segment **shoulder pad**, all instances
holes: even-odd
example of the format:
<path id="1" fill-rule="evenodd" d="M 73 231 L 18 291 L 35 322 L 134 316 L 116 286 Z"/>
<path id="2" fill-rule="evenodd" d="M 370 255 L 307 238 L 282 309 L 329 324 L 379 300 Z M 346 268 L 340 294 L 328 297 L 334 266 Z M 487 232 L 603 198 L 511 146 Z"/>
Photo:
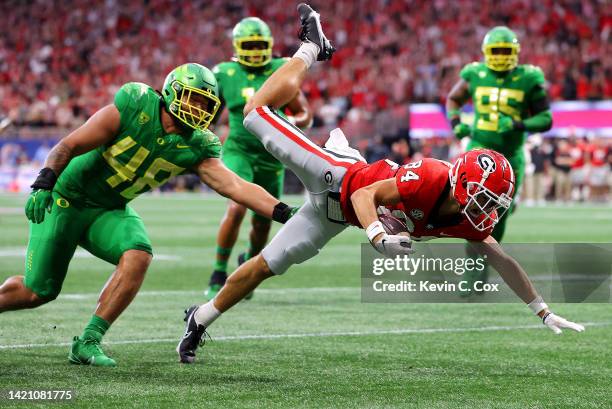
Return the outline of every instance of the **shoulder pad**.
<path id="1" fill-rule="evenodd" d="M 471 62 L 473 63 L 466 64 L 462 69 L 460 72 L 460 77 L 467 81 L 469 81 L 470 77 L 480 68 L 481 64 L 482 63 L 476 62 Z"/>
<path id="2" fill-rule="evenodd" d="M 200 153 L 204 158 L 208 158 L 212 157 L 215 158 L 220 157 L 221 143 L 218 137 L 211 131 L 207 129 L 203 131 L 199 130 L 194 130 L 191 137 L 193 146 L 200 151 Z"/>
<path id="3" fill-rule="evenodd" d="M 544 74 L 540 67 L 532 65 L 528 65 L 529 69 L 525 71 L 533 80 L 534 84 L 536 84 L 541 85 L 545 83 L 545 79 Z"/>
<path id="4" fill-rule="evenodd" d="M 231 61 L 226 61 L 218 64 L 213 67 L 212 71 L 214 74 L 221 73 L 227 73 L 227 70 L 233 67 L 236 63 Z"/>
<path id="5" fill-rule="evenodd" d="M 146 84 L 138 82 L 132 82 L 122 85 L 115 95 L 114 102 L 118 110 L 121 112 L 127 109 L 132 108 L 137 106 L 150 95 L 151 92 L 156 93 L 151 87 Z"/>

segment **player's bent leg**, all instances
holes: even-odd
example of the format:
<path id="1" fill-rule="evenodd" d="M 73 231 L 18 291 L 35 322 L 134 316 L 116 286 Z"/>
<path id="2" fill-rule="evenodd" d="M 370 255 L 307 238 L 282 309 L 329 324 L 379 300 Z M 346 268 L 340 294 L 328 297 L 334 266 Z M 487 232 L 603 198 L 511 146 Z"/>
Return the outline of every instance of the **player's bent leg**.
<path id="1" fill-rule="evenodd" d="M 151 254 L 140 250 L 129 250 L 124 253 L 115 271 L 102 290 L 94 315 L 80 337 L 74 336 L 69 358 L 70 363 L 98 366 L 114 367 L 117 363 L 105 354 L 100 347 L 101 339 L 111 325 L 131 302 L 137 293 L 144 279 L 147 270 L 152 258 Z"/>
<path id="2" fill-rule="evenodd" d="M 307 72 L 308 68 L 305 62 L 299 58 L 292 58 L 277 70 L 267 79 L 263 85 L 247 103 L 244 108 L 244 114 L 245 116 L 255 108 L 261 106 L 272 106 L 278 108 L 284 106 L 294 98 L 298 93 Z"/>
<path id="3" fill-rule="evenodd" d="M 267 242 L 271 226 L 271 220 L 256 214 L 253 214 L 251 228 L 249 235 L 249 246 L 247 250 L 239 254 L 237 261 L 239 266 L 240 266 L 250 259 L 259 254 Z M 252 292 L 245 297 L 245 300 L 249 300 L 253 298 L 255 292 Z M 208 299 L 212 299 L 210 296 Z"/>
<path id="4" fill-rule="evenodd" d="M 79 238 L 92 219 L 96 217 L 96 212 L 91 210 L 77 207 L 54 191 L 51 212 L 47 213 L 42 223 L 30 223 L 28 245 L 26 253 L 25 276 L 17 276 L 7 279 L 0 289 L 0 312 L 25 308 L 33 308 L 53 300 L 59 295 L 72 257 L 76 248 Z"/>
<path id="5" fill-rule="evenodd" d="M 310 195 L 309 199 L 300 209 L 279 231 L 261 253 L 273 274 L 280 275 L 284 273 L 293 265 L 304 262 L 317 255 L 327 242 L 345 229 L 346 225 L 331 222 L 326 216 L 326 195 Z"/>
<path id="6" fill-rule="evenodd" d="M 100 295 L 96 309 L 94 314 L 112 324 L 130 303 L 136 295 L 141 286 L 148 268 L 152 259 L 152 255 L 147 252 L 139 250 L 128 250 L 122 256 L 116 269 L 105 285 Z"/>
<path id="7" fill-rule="evenodd" d="M 331 222 L 317 209 L 321 208 L 320 203 L 313 203 L 320 199 L 313 195 L 286 224 L 263 250 L 261 254 L 242 265 L 228 279 L 225 285 L 216 298 L 201 306 L 192 308 L 187 311 L 185 332 L 177 348 L 180 361 L 184 363 L 194 362 L 196 350 L 207 329 L 219 316 L 241 300 L 264 280 L 274 275 L 283 274 L 291 265 L 303 262 L 315 256 L 329 240 L 346 228 L 346 226 Z"/>
<path id="8" fill-rule="evenodd" d="M 186 310 L 185 320 L 186 324 L 185 331 L 176 348 L 181 363 L 191 363 L 195 362 L 197 348 L 204 343 L 203 337 L 205 336 L 207 327 L 224 312 L 243 299 L 249 294 L 264 280 L 274 275 L 270 270 L 262 256 L 258 255 L 241 265 L 227 280 L 225 285 L 215 298 L 202 306 L 193 306 Z"/>
<path id="9" fill-rule="evenodd" d="M 226 311 L 244 298 L 249 294 L 264 280 L 274 275 L 261 255 L 257 256 L 247 261 L 243 264 L 233 273 L 228 278 L 225 285 L 212 302 L 216 309 L 221 313 Z"/>
<path id="10" fill-rule="evenodd" d="M 39 296 L 30 289 L 25 286 L 24 281 L 24 276 L 13 276 L 6 279 L 4 283 L 0 287 L 0 313 L 7 311 L 37 307 L 55 299 L 50 297 L 44 298 Z"/>
<path id="11" fill-rule="evenodd" d="M 115 361 L 104 354 L 100 346 L 101 340 L 111 325 L 131 302 L 137 293 L 144 279 L 147 270 L 152 258 L 152 248 L 141 219 L 137 213 L 128 206 L 124 209 L 106 210 L 92 223 L 80 244 L 94 255 L 108 262 L 116 265 L 116 269 L 102 290 L 95 311 L 80 337 L 74 337 L 69 359 L 71 363 L 86 364 L 96 366 L 116 366 Z"/>
<path id="12" fill-rule="evenodd" d="M 261 141 L 265 148 L 278 160 L 294 172 L 310 193 L 316 194 L 329 190 L 331 186 L 338 182 L 350 166 L 361 160 L 360 158 L 334 154 L 321 148 L 307 138 L 305 134 L 267 107 L 259 107 L 249 113 L 244 122 L 244 126 Z"/>
<path id="13" fill-rule="evenodd" d="M 303 41 L 293 58 L 273 73 L 253 97 L 249 100 L 244 109 L 245 116 L 255 107 L 268 105 L 279 108 L 285 105 L 295 97 L 299 90 L 307 71 L 316 60 L 322 61 L 330 59 L 335 50 L 323 32 L 319 14 L 306 4 L 299 4 L 298 9 L 301 27 L 299 38 Z"/>

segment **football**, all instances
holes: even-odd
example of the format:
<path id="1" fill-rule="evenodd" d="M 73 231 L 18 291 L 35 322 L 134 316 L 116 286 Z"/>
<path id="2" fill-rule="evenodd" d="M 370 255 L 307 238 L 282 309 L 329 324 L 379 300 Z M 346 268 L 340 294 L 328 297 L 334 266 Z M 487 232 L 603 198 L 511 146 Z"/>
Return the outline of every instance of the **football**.
<path id="1" fill-rule="evenodd" d="M 384 228 L 387 233 L 393 235 L 397 235 L 401 233 L 407 233 L 408 230 L 406 224 L 399 219 L 389 214 L 384 214 L 379 216 L 379 219 L 383 225 Z"/>

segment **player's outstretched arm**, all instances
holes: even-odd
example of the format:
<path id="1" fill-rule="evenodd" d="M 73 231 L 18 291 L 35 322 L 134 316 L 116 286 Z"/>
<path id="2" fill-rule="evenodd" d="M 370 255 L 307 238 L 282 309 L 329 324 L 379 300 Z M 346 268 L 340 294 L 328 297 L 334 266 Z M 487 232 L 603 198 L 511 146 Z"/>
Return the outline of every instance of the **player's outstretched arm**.
<path id="1" fill-rule="evenodd" d="M 297 209 L 289 206 L 270 195 L 265 189 L 255 184 L 247 182 L 226 167 L 219 158 L 210 158 L 202 161 L 197 168 L 197 172 L 202 182 L 206 184 L 218 193 L 248 208 L 265 217 L 267 217 L 280 223 L 284 223 L 294 214 Z"/>
<path id="2" fill-rule="evenodd" d="M 289 103 L 298 93 L 307 71 L 315 61 L 329 60 L 334 53 L 335 49 L 327 39 L 322 28 L 319 14 L 306 4 L 300 3 L 297 8 L 301 26 L 301 32 L 299 37 L 302 42 L 298 50 L 290 60 L 270 76 L 263 85 L 249 101 L 245 106 L 243 113 L 245 117 L 254 109 L 261 106 L 270 106 L 277 109 Z"/>
<path id="3" fill-rule="evenodd" d="M 66 167 L 72 158 L 101 146 L 114 138 L 120 127 L 120 113 L 113 104 L 106 106 L 98 111 L 85 123 L 58 142 L 51 150 L 46 159 L 44 166 L 40 171 L 36 180 L 32 185 L 33 191 L 27 201 L 25 211 L 27 218 L 35 223 L 41 223 L 44 219 L 45 211 L 50 212 L 52 200 L 51 193 L 60 174 Z"/>
<path id="4" fill-rule="evenodd" d="M 378 206 L 385 205 L 393 205 L 398 203 L 402 200 L 394 177 L 376 182 L 370 185 L 359 189 L 352 194 L 350 198 L 352 204 L 356 215 L 361 225 L 366 229 L 366 233 L 370 242 L 375 249 L 381 253 L 389 257 L 394 257 L 398 255 L 404 255 L 413 253 L 410 237 L 407 235 L 390 235 L 386 233 L 383 226 L 378 217 L 377 210 Z"/>
<path id="5" fill-rule="evenodd" d="M 556 334 L 560 334 L 563 328 L 568 328 L 578 332 L 584 331 L 584 326 L 567 320 L 550 312 L 547 305 L 538 293 L 524 270 L 517 261 L 503 251 L 502 247 L 499 244 L 493 237 L 490 236 L 481 242 L 471 241 L 469 242 L 472 247 L 482 255 L 486 255 L 489 263 L 495 268 L 506 283 L 529 307 L 532 311 L 542 319 L 544 324 L 548 327 Z"/>

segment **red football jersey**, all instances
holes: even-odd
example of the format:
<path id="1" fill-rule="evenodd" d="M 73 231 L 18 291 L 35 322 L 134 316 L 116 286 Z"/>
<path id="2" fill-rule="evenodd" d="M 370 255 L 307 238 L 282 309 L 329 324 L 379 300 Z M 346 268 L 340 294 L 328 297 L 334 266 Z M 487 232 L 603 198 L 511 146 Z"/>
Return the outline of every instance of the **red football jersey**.
<path id="1" fill-rule="evenodd" d="M 607 164 L 608 151 L 606 147 L 593 147 L 592 151 L 591 152 L 592 157 L 591 158 L 591 162 L 592 166 L 598 167 L 603 166 Z"/>
<path id="2" fill-rule="evenodd" d="M 401 198 L 401 203 L 391 208 L 392 211 L 400 211 L 404 214 L 408 230 L 414 239 L 426 239 L 440 237 L 452 237 L 473 240 L 482 240 L 491 234 L 492 227 L 483 232 L 476 230 L 463 214 L 458 214 L 454 217 L 443 220 L 435 220 L 435 215 L 449 193 L 450 189 L 449 175 L 450 163 L 434 159 L 428 158 L 400 166 L 388 160 L 382 160 L 369 165 L 362 163 L 357 163 L 349 168 L 342 183 L 341 202 L 344 215 L 348 222 L 361 228 L 349 197 L 357 190 L 378 181 L 395 177 L 397 185 Z"/>
<path id="3" fill-rule="evenodd" d="M 582 168 L 585 164 L 585 156 L 588 156 L 587 144 L 581 143 L 581 142 L 570 148 L 570 155 L 572 159 L 571 168 L 574 169 Z"/>

